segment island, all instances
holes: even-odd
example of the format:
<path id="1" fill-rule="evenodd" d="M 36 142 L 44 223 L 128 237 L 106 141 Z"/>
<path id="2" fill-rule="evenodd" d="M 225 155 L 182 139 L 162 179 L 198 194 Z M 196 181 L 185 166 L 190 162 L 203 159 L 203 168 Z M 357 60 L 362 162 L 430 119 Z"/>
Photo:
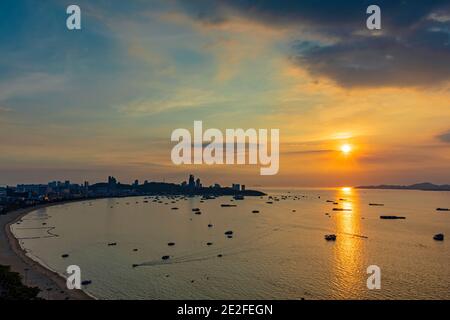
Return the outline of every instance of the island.
<path id="1" fill-rule="evenodd" d="M 426 182 L 422 183 L 419 183 L 411 185 L 385 185 L 363 186 L 359 186 L 355 188 L 360 189 L 388 189 L 407 190 L 411 190 L 432 191 L 450 191 L 450 184 L 438 185 L 432 183 Z"/>

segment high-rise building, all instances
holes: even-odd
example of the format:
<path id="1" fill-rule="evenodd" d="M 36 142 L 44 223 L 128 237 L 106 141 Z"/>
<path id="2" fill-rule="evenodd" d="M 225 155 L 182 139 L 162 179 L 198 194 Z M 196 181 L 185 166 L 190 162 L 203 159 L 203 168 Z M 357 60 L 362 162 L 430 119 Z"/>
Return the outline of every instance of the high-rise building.
<path id="1" fill-rule="evenodd" d="M 109 176 L 108 179 L 108 185 L 111 186 L 115 186 L 117 184 L 117 180 L 112 176 Z"/>
<path id="2" fill-rule="evenodd" d="M 193 175 L 191 173 L 189 176 L 189 180 L 188 184 L 190 188 L 194 188 L 195 186 L 195 179 Z"/>

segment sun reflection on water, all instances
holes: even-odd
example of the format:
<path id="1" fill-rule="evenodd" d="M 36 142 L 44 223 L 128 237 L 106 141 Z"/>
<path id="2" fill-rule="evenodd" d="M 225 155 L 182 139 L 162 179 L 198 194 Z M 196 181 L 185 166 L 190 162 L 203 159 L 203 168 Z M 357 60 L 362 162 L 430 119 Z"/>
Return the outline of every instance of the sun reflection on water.
<path id="1" fill-rule="evenodd" d="M 354 294 L 358 292 L 365 283 L 363 263 L 363 239 L 357 236 L 362 235 L 361 224 L 361 215 L 359 209 L 359 201 L 357 191 L 349 187 L 338 189 L 336 196 L 341 207 L 346 210 L 335 213 L 335 217 L 337 240 L 335 246 L 335 252 L 334 281 L 336 285 L 336 298 L 359 298 Z"/>

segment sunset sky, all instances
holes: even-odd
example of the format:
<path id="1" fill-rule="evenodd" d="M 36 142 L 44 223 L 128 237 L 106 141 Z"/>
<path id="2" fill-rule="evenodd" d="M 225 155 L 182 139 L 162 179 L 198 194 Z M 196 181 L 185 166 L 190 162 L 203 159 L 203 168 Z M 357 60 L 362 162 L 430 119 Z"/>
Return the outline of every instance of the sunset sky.
<path id="1" fill-rule="evenodd" d="M 3 0 L 0 6 L 0 184 L 33 183 L 70 179 L 75 182 L 104 180 L 112 174 L 125 183 L 135 179 L 180 182 L 189 172 L 199 175 L 206 184 L 237 182 L 255 186 L 334 186 L 389 183 L 406 184 L 419 182 L 450 183 L 450 6 L 448 1 L 376 1 L 382 11 L 382 28 L 379 32 L 366 29 L 366 8 L 372 1 L 296 1 L 193 0 L 117 1 L 49 1 Z M 192 130 L 194 120 L 202 120 L 204 128 L 280 128 L 280 171 L 276 176 L 260 177 L 258 166 L 175 166 L 170 161 L 171 132 L 178 127 Z M 78 3 L 82 12 L 82 31 L 69 31 L 66 27 L 66 6 Z M 352 150 L 345 154 L 340 148 L 346 143 Z"/>

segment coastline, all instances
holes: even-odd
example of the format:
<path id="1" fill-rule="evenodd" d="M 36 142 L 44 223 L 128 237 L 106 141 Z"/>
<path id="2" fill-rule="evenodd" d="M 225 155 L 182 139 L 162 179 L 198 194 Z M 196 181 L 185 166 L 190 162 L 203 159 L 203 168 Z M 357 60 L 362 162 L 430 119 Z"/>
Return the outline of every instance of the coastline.
<path id="1" fill-rule="evenodd" d="M 0 234 L 0 265 L 9 265 L 12 272 L 17 272 L 21 275 L 23 284 L 32 287 L 39 287 L 41 291 L 39 296 L 45 299 L 52 300 L 92 300 L 94 298 L 82 290 L 69 290 L 66 286 L 66 279 L 59 274 L 45 267 L 36 261 L 29 257 L 21 247 L 18 240 L 11 231 L 10 226 L 32 211 L 52 206 L 65 204 L 71 201 L 66 202 L 50 203 L 28 208 L 15 210 L 10 212 L 5 215 L 0 215 L 0 227 L 2 231 Z"/>

